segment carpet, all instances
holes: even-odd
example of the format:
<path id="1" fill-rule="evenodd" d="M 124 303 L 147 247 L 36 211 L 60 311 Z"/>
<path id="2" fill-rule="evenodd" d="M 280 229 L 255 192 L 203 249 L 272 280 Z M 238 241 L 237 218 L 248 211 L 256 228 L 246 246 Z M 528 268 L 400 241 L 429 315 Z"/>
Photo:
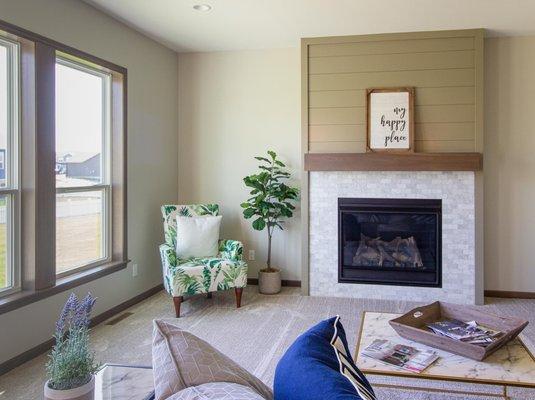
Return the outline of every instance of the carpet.
<path id="1" fill-rule="evenodd" d="M 92 329 L 92 344 L 99 362 L 141 365 L 151 365 L 151 348 L 152 320 L 158 318 L 166 319 L 207 341 L 271 386 L 277 361 L 298 335 L 320 320 L 339 314 L 348 336 L 350 348 L 354 349 L 362 311 L 402 312 L 421 304 L 413 302 L 314 297 L 300 296 L 300 288 L 286 288 L 278 295 L 268 296 L 258 294 L 257 286 L 249 286 L 244 292 L 242 309 L 235 309 L 234 292 L 214 293 L 212 300 L 201 296 L 195 296 L 183 303 L 181 319 L 173 318 L 174 312 L 171 299 L 163 291 L 127 310 L 133 314 L 112 325 L 100 324 Z M 0 377 L 0 400 L 41 400 L 46 355 L 42 355 Z M 486 309 L 508 315 L 513 315 L 535 321 L 535 300 L 501 299 L 487 299 Z M 535 341 L 535 323 L 525 329 L 526 336 Z M 424 399 L 434 399 L 436 395 L 430 394 Z M 390 399 L 404 398 L 388 395 Z"/>

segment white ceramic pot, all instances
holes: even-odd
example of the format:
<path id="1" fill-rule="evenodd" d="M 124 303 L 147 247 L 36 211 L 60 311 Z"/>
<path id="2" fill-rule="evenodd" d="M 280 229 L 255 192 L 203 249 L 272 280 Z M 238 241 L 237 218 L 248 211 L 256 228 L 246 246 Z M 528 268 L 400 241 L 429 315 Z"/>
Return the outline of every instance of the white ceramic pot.
<path id="1" fill-rule="evenodd" d="M 65 390 L 57 390 L 51 389 L 48 385 L 49 381 L 45 382 L 44 389 L 44 400 L 94 400 L 95 382 L 95 378 L 96 377 L 92 376 L 90 381 L 84 385 L 76 388 Z"/>
<path id="2" fill-rule="evenodd" d="M 259 292 L 263 294 L 278 294 L 281 290 L 281 274 L 280 270 L 276 269 L 272 272 L 268 272 L 265 270 L 259 270 Z"/>

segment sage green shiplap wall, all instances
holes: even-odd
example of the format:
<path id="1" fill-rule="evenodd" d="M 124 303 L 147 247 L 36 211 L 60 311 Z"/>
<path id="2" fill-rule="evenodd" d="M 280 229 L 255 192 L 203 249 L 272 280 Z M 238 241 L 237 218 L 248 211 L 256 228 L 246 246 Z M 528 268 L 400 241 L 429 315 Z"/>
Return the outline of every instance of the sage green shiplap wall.
<path id="1" fill-rule="evenodd" d="M 427 152 L 459 152 L 482 151 L 483 30 L 443 31 L 302 39 L 304 107 L 304 152 L 364 152 L 366 136 L 365 103 L 365 89 L 370 87 L 411 86 L 416 87 L 415 108 L 415 129 L 416 151 Z"/>

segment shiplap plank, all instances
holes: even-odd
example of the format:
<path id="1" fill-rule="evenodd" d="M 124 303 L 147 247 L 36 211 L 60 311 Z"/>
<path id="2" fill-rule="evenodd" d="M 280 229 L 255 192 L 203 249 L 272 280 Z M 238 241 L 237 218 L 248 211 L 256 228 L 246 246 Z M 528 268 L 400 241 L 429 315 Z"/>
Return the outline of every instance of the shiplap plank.
<path id="1" fill-rule="evenodd" d="M 336 141 L 340 142 L 347 141 L 366 141 L 366 124 L 360 124 L 358 125 L 318 125 L 309 127 L 309 142 L 327 142 Z"/>
<path id="2" fill-rule="evenodd" d="M 415 140 L 433 140 L 437 141 L 450 140 L 458 140 L 462 141 L 473 140 L 474 125 L 473 121 L 468 123 L 424 123 L 415 125 Z M 333 142 L 366 141 L 366 124 L 359 124 L 357 125 L 317 125 L 309 127 L 309 142 Z"/>
<path id="3" fill-rule="evenodd" d="M 415 101 L 415 105 L 432 105 L 455 104 L 474 104 L 475 100 L 475 91 L 473 86 L 465 87 L 450 87 L 428 88 L 416 88 Z M 364 89 L 359 90 L 344 90 L 322 91 L 310 92 L 309 103 L 310 108 L 343 107 L 352 107 L 365 106 L 366 98 Z"/>
<path id="4" fill-rule="evenodd" d="M 365 90 L 337 90 L 333 91 L 322 91 L 310 92 L 309 101 L 309 107 L 312 108 L 341 107 L 361 107 L 365 106 L 366 99 L 365 96 Z"/>
<path id="5" fill-rule="evenodd" d="M 415 143 L 415 150 L 418 152 L 471 152 L 475 151 L 475 144 L 474 140 L 461 141 L 457 140 L 446 141 L 432 140 L 427 141 L 417 140 Z"/>
<path id="6" fill-rule="evenodd" d="M 429 141 L 415 140 L 415 148 L 417 152 L 474 152 L 474 141 Z M 341 141 L 339 142 L 310 142 L 310 153 L 355 153 L 366 152 L 366 141 Z"/>
<path id="7" fill-rule="evenodd" d="M 396 54 L 366 55 L 335 57 L 325 57 L 311 58 L 309 61 L 309 74 L 315 74 L 345 73 L 356 72 L 385 71 L 399 71 L 418 70 L 437 69 L 470 68 L 474 67 L 474 50 L 464 50 L 462 51 L 422 53 Z"/>
<path id="8" fill-rule="evenodd" d="M 454 140 L 465 141 L 474 140 L 474 122 L 463 122 L 459 123 L 419 123 L 415 125 L 416 134 L 415 139 L 418 140 L 434 140 L 438 141 L 445 140 L 456 141 Z"/>
<path id="9" fill-rule="evenodd" d="M 419 106 L 415 107 L 415 123 L 427 123 L 450 122 L 473 122 L 475 119 L 475 107 L 472 105 L 443 105 L 439 106 Z"/>
<path id="10" fill-rule="evenodd" d="M 309 46 L 309 57 L 338 56 L 358 55 L 367 54 L 389 54 L 402 53 L 425 52 L 450 51 L 457 50 L 469 50 L 474 48 L 474 37 L 450 37 L 446 38 L 417 39 L 411 40 L 393 40 L 347 43 L 319 44 L 314 44 Z"/>
<path id="11" fill-rule="evenodd" d="M 366 151 L 366 143 L 363 141 L 359 142 L 355 141 L 349 141 L 347 142 L 311 142 L 309 148 L 309 152 L 314 153 L 360 153 Z"/>
<path id="12" fill-rule="evenodd" d="M 309 113 L 309 124 L 312 125 L 337 124 L 361 124 L 366 122 L 366 111 L 365 107 L 352 107 L 350 108 L 323 108 L 311 109 Z"/>
<path id="13" fill-rule="evenodd" d="M 462 104 L 475 104 L 475 88 L 472 86 L 467 86 L 465 87 L 451 87 L 429 88 L 416 88 L 415 93 L 415 103 L 417 106 L 422 105 L 439 105 Z"/>
<path id="14" fill-rule="evenodd" d="M 400 71 L 386 72 L 368 72 L 358 73 L 309 75 L 309 87 L 311 91 L 320 90 L 347 90 L 364 89 L 372 87 L 406 86 L 425 87 L 442 87 L 465 86 L 474 86 L 475 74 L 473 69 L 447 69 L 445 70 Z"/>
<path id="15" fill-rule="evenodd" d="M 439 106 L 415 106 L 415 123 L 456 122 L 473 122 L 475 118 L 475 110 L 473 105 L 443 105 Z M 347 108 L 318 108 L 310 109 L 309 114 L 309 125 L 323 125 L 330 124 L 335 125 L 366 124 L 366 107 L 349 107 Z"/>

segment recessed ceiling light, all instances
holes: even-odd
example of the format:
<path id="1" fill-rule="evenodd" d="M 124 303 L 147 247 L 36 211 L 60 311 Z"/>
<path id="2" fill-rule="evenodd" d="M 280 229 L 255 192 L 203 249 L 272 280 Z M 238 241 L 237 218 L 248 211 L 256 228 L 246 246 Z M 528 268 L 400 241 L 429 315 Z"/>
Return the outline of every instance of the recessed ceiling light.
<path id="1" fill-rule="evenodd" d="M 206 12 L 211 10 L 213 8 L 210 5 L 206 4 L 196 4 L 198 5 L 194 5 L 193 8 L 198 11 L 201 11 Z"/>

